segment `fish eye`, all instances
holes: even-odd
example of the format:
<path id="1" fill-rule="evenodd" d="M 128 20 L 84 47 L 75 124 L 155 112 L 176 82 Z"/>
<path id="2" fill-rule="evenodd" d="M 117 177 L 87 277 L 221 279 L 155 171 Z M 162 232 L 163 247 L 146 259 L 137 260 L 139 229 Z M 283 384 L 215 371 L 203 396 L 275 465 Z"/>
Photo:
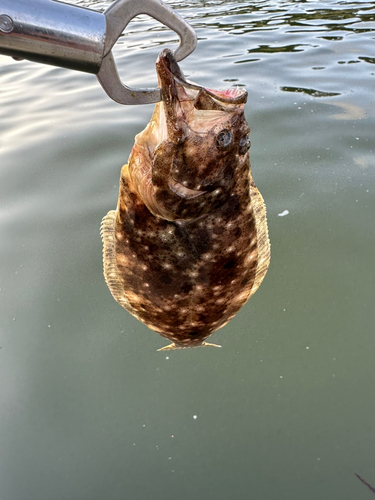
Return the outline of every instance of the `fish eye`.
<path id="1" fill-rule="evenodd" d="M 251 145 L 251 143 L 249 139 L 249 137 L 248 135 L 244 137 L 239 141 L 239 154 L 244 155 L 250 149 Z"/>
<path id="2" fill-rule="evenodd" d="M 232 143 L 233 139 L 233 135 L 232 134 L 229 130 L 225 129 L 224 129 L 217 135 L 216 140 L 216 145 L 219 150 L 225 150 L 229 148 L 229 147 Z"/>

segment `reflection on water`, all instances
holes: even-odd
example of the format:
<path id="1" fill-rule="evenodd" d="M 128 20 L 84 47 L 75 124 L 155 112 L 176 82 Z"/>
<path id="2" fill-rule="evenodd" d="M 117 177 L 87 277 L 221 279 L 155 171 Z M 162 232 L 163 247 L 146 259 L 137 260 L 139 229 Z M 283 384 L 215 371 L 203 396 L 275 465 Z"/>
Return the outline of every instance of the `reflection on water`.
<path id="1" fill-rule="evenodd" d="M 341 109 L 343 112 L 331 115 L 331 119 L 344 120 L 360 120 L 366 117 L 369 112 L 361 107 L 354 105 L 350 103 L 340 102 L 338 103 L 332 102 L 330 103 Z"/>
<path id="2" fill-rule="evenodd" d="M 161 341 L 113 302 L 102 279 L 100 221 L 117 200 L 119 171 L 129 154 L 135 137 L 149 120 L 154 106 L 124 107 L 107 98 L 94 76 L 0 57 L 0 485 L 0 497 L 9 500 L 161 498 L 243 499 L 359 499 L 368 494 L 353 473 L 358 472 L 371 484 L 375 484 L 373 451 L 375 403 L 371 396 L 374 385 L 374 298 L 373 250 L 375 243 L 374 35 L 375 11 L 373 2 L 315 1 L 175 1 L 167 2 L 191 22 L 199 37 L 198 49 L 180 64 L 188 78 L 212 88 L 244 85 L 249 93 L 246 116 L 251 128 L 253 178 L 266 200 L 274 260 L 260 290 L 229 325 L 214 335 L 213 342 L 224 345 L 222 349 L 157 353 Z M 155 86 L 155 61 L 162 47 L 176 47 L 176 34 L 145 16 L 139 16 L 129 25 L 114 51 L 124 81 L 131 86 Z M 83 1 L 78 4 L 103 10 L 109 2 Z"/>
<path id="3" fill-rule="evenodd" d="M 292 87 L 282 86 L 284 87 L 280 87 L 280 90 L 287 92 L 293 92 L 302 93 L 315 97 L 324 97 L 337 96 L 341 94 L 339 93 L 329 92 L 325 92 L 314 89 L 310 89 L 298 87 Z"/>

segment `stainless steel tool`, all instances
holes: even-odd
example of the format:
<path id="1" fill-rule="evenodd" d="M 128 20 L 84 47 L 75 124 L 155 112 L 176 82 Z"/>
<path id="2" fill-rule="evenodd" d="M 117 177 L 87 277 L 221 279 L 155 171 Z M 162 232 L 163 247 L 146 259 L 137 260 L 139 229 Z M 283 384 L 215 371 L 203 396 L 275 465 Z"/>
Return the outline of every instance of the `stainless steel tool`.
<path id="1" fill-rule="evenodd" d="M 112 48 L 131 19 L 140 14 L 147 14 L 176 32 L 179 37 L 180 43 L 174 54 L 178 62 L 195 50 L 197 40 L 195 32 L 185 20 L 160 0 L 115 0 L 104 13 L 55 0 L 0 0 L 0 54 L 9 55 L 17 59 L 24 59 L 95 74 L 106 93 L 115 101 L 121 104 L 146 104 L 161 101 L 160 89 L 138 89 L 130 88 L 123 84 L 118 74 L 112 52 Z"/>

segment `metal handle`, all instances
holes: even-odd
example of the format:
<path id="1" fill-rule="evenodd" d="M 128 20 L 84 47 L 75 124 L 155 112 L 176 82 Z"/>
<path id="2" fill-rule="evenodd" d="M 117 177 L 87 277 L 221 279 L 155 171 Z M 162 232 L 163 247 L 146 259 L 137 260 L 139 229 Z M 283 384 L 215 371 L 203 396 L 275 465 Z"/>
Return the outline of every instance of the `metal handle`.
<path id="1" fill-rule="evenodd" d="M 104 47 L 106 32 L 106 19 L 102 13 L 73 5 L 50 0 L 0 0 L 0 53 L 12 56 L 18 59 L 27 59 L 33 61 L 96 74 L 100 68 L 104 54 Z"/>
<path id="2" fill-rule="evenodd" d="M 12 56 L 17 59 L 27 59 L 33 61 L 96 74 L 100 83 L 107 94 L 114 100 L 122 104 L 142 104 L 161 101 L 160 89 L 131 89 L 122 83 L 117 71 L 111 49 L 131 19 L 140 14 L 147 14 L 169 27 L 179 35 L 180 43 L 174 54 L 179 62 L 195 49 L 197 40 L 195 32 L 186 21 L 160 0 L 117 0 L 103 13 L 55 0 L 0 0 L 0 53 Z"/>

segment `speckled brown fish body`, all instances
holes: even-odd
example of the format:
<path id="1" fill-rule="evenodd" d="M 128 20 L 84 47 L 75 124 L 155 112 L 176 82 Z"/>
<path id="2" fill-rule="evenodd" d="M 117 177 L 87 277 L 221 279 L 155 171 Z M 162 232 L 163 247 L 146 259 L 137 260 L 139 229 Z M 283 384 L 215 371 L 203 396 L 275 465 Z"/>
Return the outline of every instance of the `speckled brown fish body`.
<path id="1" fill-rule="evenodd" d="M 249 129 L 242 111 L 248 94 L 242 89 L 223 91 L 211 91 L 187 83 L 170 51 L 164 50 L 157 61 L 157 71 L 164 101 L 157 104 L 152 118 L 145 130 L 137 136 L 128 164 L 122 168 L 117 210 L 109 212 L 102 222 L 102 234 L 104 246 L 104 272 L 107 283 L 115 299 L 132 314 L 152 329 L 172 341 L 174 347 L 191 347 L 202 345 L 205 339 L 231 319 L 258 288 L 266 273 L 271 258 L 264 202 L 252 179 L 249 160 Z"/>

